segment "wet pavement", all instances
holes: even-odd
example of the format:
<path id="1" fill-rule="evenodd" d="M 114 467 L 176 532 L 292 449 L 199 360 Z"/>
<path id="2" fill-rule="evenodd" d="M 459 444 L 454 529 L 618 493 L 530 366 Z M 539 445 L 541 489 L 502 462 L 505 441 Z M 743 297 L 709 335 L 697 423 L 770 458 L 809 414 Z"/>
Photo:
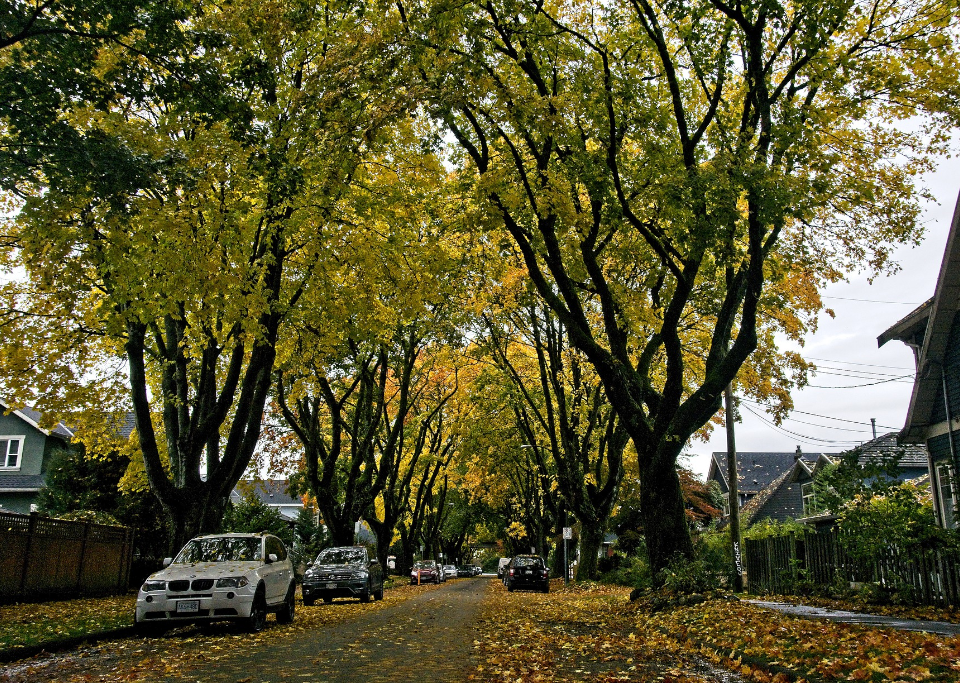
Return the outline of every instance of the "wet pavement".
<path id="1" fill-rule="evenodd" d="M 746 599 L 745 601 L 757 606 L 800 617 L 815 619 L 824 619 L 837 622 L 852 624 L 860 624 L 912 631 L 919 631 L 943 635 L 960 635 L 960 624 L 948 622 L 916 620 L 816 607 L 769 601 Z"/>

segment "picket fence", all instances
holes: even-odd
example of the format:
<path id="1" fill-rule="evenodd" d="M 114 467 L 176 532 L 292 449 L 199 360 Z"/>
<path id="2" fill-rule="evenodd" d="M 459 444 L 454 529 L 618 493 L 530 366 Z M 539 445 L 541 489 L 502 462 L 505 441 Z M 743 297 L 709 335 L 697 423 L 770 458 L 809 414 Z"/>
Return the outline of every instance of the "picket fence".
<path id="1" fill-rule="evenodd" d="M 133 554 L 133 529 L 53 519 L 34 514 L 0 513 L 0 602 L 122 593 L 128 587 Z"/>
<path id="2" fill-rule="evenodd" d="M 838 584 L 846 586 L 873 584 L 880 590 L 899 594 L 919 604 L 944 606 L 960 604 L 960 554 L 954 551 L 934 550 L 919 550 L 908 553 L 892 545 L 876 549 L 870 562 L 856 561 L 849 551 L 851 538 L 836 529 L 823 529 L 816 532 L 746 541 L 744 546 L 749 592 L 785 594 L 807 587 L 825 587 Z"/>

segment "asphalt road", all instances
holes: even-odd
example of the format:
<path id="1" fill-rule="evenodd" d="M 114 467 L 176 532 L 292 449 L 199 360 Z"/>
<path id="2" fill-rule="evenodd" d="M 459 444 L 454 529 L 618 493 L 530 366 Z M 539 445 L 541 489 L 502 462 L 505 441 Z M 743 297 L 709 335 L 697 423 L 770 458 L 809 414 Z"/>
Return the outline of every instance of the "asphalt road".
<path id="1" fill-rule="evenodd" d="M 265 645 L 190 671 L 190 680 L 180 675 L 168 681 L 198 680 L 207 683 L 284 683 L 297 682 L 350 683 L 465 680 L 467 673 L 476 666 L 472 660 L 477 614 L 489 585 L 488 579 L 449 581 L 437 590 L 425 592 L 397 605 L 382 610 L 362 613 L 358 618 L 270 645 Z"/>

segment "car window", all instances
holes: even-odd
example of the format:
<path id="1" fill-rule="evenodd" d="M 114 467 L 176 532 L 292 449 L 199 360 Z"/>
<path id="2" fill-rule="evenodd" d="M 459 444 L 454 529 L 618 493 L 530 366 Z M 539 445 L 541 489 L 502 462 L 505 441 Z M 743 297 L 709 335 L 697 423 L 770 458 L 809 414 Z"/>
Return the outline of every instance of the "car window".
<path id="1" fill-rule="evenodd" d="M 267 554 L 273 554 L 277 555 L 277 559 L 281 561 L 286 559 L 287 555 L 285 547 L 280 539 L 273 537 L 266 537 L 266 550 Z"/>
<path id="2" fill-rule="evenodd" d="M 436 567 L 436 563 L 433 561 L 421 561 L 415 563 L 414 568 L 421 569 L 431 569 Z"/>
<path id="3" fill-rule="evenodd" d="M 363 565 L 366 561 L 366 554 L 363 548 L 329 548 L 320 552 L 315 561 L 316 564 L 331 564 L 344 565 L 348 564 Z"/>
<path id="4" fill-rule="evenodd" d="M 179 564 L 206 562 L 257 561 L 262 561 L 261 539 L 254 537 L 216 537 L 191 540 L 176 557 L 173 562 Z"/>
<path id="5" fill-rule="evenodd" d="M 516 557 L 513 561 L 513 567 L 542 567 L 543 565 L 541 558 L 531 557 Z"/>

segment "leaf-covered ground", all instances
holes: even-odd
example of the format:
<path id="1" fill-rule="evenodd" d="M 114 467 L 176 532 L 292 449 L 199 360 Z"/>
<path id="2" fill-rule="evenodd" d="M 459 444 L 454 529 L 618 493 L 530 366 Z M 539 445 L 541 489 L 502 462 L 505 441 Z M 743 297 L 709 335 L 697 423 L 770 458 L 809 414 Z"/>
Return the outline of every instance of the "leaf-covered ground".
<path id="1" fill-rule="evenodd" d="M 792 617 L 741 602 L 712 601 L 707 603 L 650 615 L 637 615 L 645 631 L 658 631 L 686 643 L 688 651 L 697 651 L 707 659 L 736 671 L 749 680 L 779 683 L 789 681 L 826 682 L 841 681 L 869 681 L 873 683 L 926 681 L 946 683 L 960 681 L 960 638 Z"/>
<path id="2" fill-rule="evenodd" d="M 12 604 L 0 606 L 0 650 L 19 646 L 43 644 L 68 638 L 87 635 L 93 632 L 110 630 L 132 625 L 136 597 L 129 595 L 39 603 Z"/>
<path id="3" fill-rule="evenodd" d="M 960 680 L 960 638 L 796 618 L 737 601 L 719 600 L 652 613 L 628 599 L 628 589 L 590 585 L 566 588 L 554 581 L 551 594 L 506 591 L 498 582 L 490 581 L 485 592 L 475 635 L 463 634 L 474 651 L 467 680 L 513 683 L 568 681 L 699 683 L 707 681 L 778 683 L 830 683 L 844 681 L 948 683 Z M 281 626 L 270 619 L 268 630 L 252 636 L 229 624 L 179 628 L 160 638 L 123 638 L 59 655 L 0 666 L 0 682 L 137 681 L 179 680 L 192 672 L 233 661 L 238 651 L 256 645 L 267 655 L 322 627 L 350 623 L 365 615 L 395 606 L 404 614 L 409 611 L 402 603 L 410 598 L 445 587 L 400 586 L 386 592 L 384 601 L 362 605 L 353 600 L 299 609 L 294 624 Z M 0 607 L 0 633 L 4 647 L 43 637 L 54 639 L 88 628 L 121 626 L 129 622 L 133 604 L 130 597 Z M 400 628 L 397 638 L 416 639 L 417 629 Z M 378 618 L 387 630 L 400 621 Z M 945 618 L 943 613 L 912 613 L 916 616 Z M 365 653 L 375 667 L 377 652 Z"/>
<path id="4" fill-rule="evenodd" d="M 695 653 L 689 651 L 682 642 L 656 629 L 647 628 L 637 617 L 637 611 L 628 603 L 629 589 L 594 585 L 562 589 L 562 582 L 555 581 L 549 594 L 495 591 L 485 606 L 477 646 L 480 660 L 475 680 L 523 683 L 538 681 L 662 681 L 666 683 L 687 683 L 736 679 L 723 677 Z"/>

